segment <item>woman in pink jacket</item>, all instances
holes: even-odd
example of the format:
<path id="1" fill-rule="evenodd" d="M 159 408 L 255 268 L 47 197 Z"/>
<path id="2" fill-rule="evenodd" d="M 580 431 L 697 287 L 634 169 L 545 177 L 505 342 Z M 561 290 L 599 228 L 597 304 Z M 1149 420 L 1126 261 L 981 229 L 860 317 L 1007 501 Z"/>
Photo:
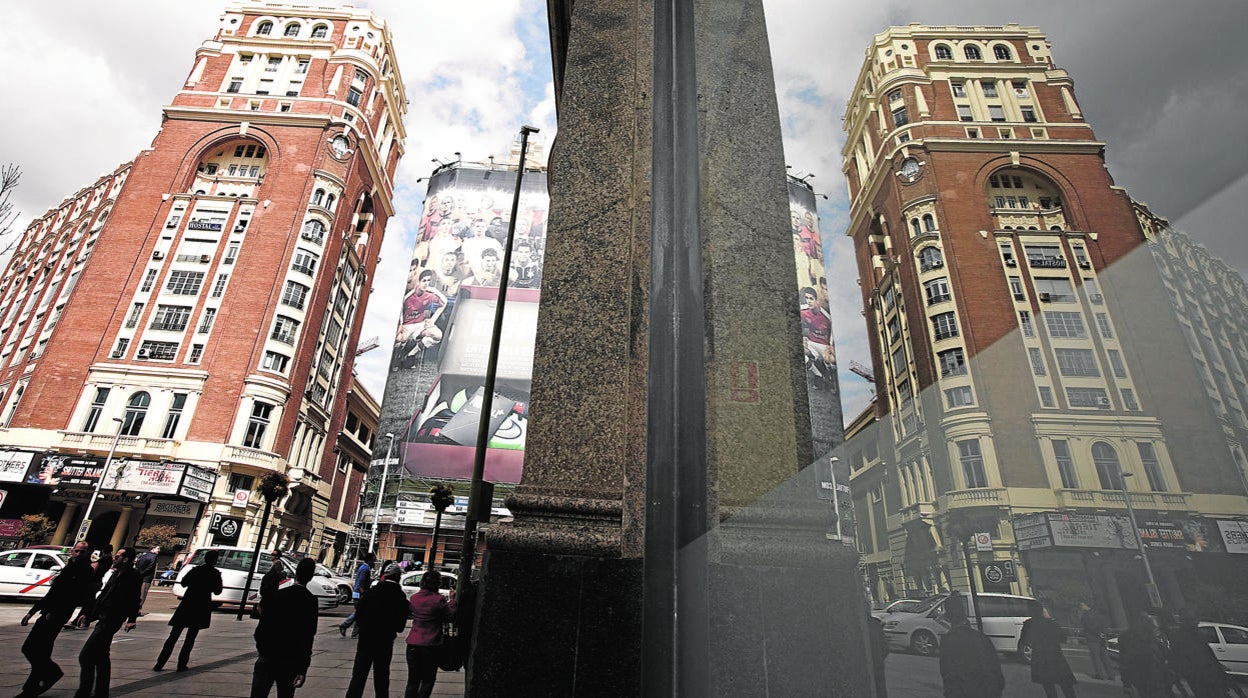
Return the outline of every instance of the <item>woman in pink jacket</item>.
<path id="1" fill-rule="evenodd" d="M 449 601 L 438 592 L 441 575 L 437 570 L 430 570 L 421 575 L 420 590 L 411 597 L 410 606 L 413 623 L 407 639 L 406 655 L 409 675 L 404 698 L 429 698 L 436 680 L 438 647 L 443 641 L 443 625 L 451 621 L 456 608 L 453 591 Z"/>

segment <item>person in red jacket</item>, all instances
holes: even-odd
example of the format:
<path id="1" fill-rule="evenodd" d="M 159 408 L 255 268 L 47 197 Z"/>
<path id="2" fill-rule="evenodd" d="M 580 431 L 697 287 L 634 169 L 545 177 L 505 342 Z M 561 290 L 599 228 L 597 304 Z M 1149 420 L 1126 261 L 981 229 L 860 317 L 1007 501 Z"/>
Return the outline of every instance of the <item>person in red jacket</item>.
<path id="1" fill-rule="evenodd" d="M 453 591 L 450 599 L 445 598 L 438 592 L 441 574 L 438 570 L 430 570 L 421 575 L 420 590 L 412 596 L 409 604 L 413 623 L 407 639 L 407 650 L 406 655 L 409 672 L 405 698 L 427 698 L 431 695 L 438 669 L 437 648 L 443 641 L 443 625 L 452 620 L 456 607 Z"/>

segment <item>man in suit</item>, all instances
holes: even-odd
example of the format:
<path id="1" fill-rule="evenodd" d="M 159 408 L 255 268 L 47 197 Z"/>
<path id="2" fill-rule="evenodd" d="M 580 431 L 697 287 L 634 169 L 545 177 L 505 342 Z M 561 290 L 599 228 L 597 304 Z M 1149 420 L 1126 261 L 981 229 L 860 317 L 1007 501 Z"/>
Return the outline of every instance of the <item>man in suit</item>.
<path id="1" fill-rule="evenodd" d="M 73 546 L 68 563 L 53 579 L 46 595 L 35 603 L 21 620 L 21 626 L 27 626 L 36 613 L 41 614 L 22 646 L 22 652 L 31 664 L 31 671 L 19 694 L 19 698 L 30 698 L 46 691 L 65 674 L 56 662 L 52 660 L 53 647 L 62 628 L 70 619 L 75 608 L 85 601 L 85 597 L 93 591 L 96 580 L 88 552 L 89 546 L 84 540 Z"/>
<path id="2" fill-rule="evenodd" d="M 295 689 L 304 684 L 311 660 L 313 644 L 318 624 L 318 603 L 316 597 L 305 587 L 315 574 L 315 561 L 311 558 L 303 558 L 298 563 L 295 575 L 295 583 L 280 589 L 265 604 L 254 635 L 259 656 L 253 670 L 250 698 L 266 698 L 275 684 L 278 698 L 293 698 Z"/>
<path id="3" fill-rule="evenodd" d="M 357 620 L 360 630 L 350 683 L 345 698 L 362 698 L 371 666 L 374 673 L 373 683 L 375 696 L 381 698 L 389 696 L 390 668 L 396 634 L 405 629 L 409 613 L 408 600 L 399 583 L 402 570 L 398 564 L 390 564 L 385 570 L 381 581 L 371 589 L 361 602 L 357 611 Z"/>
<path id="4" fill-rule="evenodd" d="M 114 559 L 114 572 L 102 590 L 93 609 L 93 614 L 87 621 L 99 621 L 78 654 L 81 671 L 76 698 L 104 698 L 108 696 L 111 677 L 111 645 L 116 632 L 124 626 L 127 633 L 136 626 L 137 616 L 142 603 L 141 591 L 142 581 L 141 575 L 134 569 L 135 551 L 131 548 L 121 548 Z"/>

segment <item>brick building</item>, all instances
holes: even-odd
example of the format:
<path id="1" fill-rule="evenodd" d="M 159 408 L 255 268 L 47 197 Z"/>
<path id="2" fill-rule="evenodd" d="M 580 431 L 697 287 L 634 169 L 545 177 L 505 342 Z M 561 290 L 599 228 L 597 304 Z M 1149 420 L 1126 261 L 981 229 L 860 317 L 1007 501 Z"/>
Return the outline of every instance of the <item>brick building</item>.
<path id="1" fill-rule="evenodd" d="M 266 472 L 285 472 L 299 479 L 277 507 L 269 543 L 306 551 L 343 541 L 368 455 L 376 420 L 377 403 L 351 380 L 357 341 L 386 222 L 393 213 L 393 176 L 403 151 L 405 98 L 388 27 L 368 11 L 277 3 L 242 3 L 227 7 L 216 35 L 199 46 L 184 86 L 174 96 L 151 146 L 128 163 L 30 224 L 0 284 L 0 400 L 0 442 L 7 448 L 8 480 L 27 492 L 0 519 L 40 510 L 59 522 L 56 543 L 72 538 L 111 448 L 116 447 L 86 537 L 95 543 L 130 541 L 140 526 L 158 520 L 176 523 L 194 545 L 254 543 L 259 497 L 246 495 Z M 214 514 L 239 520 L 234 536 L 208 531 Z M 353 420 L 352 448 L 339 447 L 341 431 Z M 361 414 L 374 426 L 360 431 Z"/>
<path id="2" fill-rule="evenodd" d="M 1059 615 L 1092 594 L 1116 616 L 1151 603 L 1125 507 L 1123 471 L 1162 599 L 1175 606 L 1193 602 L 1195 582 L 1243 571 L 1245 552 L 1234 545 L 1234 518 L 1248 510 L 1242 466 L 1233 457 L 1237 398 L 1219 410 L 1199 387 L 1204 383 L 1128 195 L 1105 169 L 1104 150 L 1077 105 L 1072 78 L 1053 62 L 1045 35 L 1030 27 L 912 26 L 879 33 L 870 46 L 845 116 L 844 168 L 851 197 L 851 224 L 879 396 L 846 449 L 870 585 L 879 599 L 969 586 L 959 542 L 976 532 L 990 533 L 990 550 L 976 551 L 972 567 L 1007 560 L 1017 563 L 1018 580 L 976 578 L 981 590 L 1034 594 L 1052 600 Z M 1227 371 L 1233 394 L 1244 392 L 1243 373 Z"/>

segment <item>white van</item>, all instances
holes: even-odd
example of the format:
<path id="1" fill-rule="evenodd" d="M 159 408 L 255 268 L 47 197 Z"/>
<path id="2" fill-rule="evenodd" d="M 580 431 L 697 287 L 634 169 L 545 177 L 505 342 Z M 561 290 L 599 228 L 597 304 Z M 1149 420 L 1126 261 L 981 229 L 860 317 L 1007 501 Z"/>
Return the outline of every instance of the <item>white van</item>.
<path id="1" fill-rule="evenodd" d="M 893 613 L 883 619 L 884 631 L 890 647 L 911 651 L 923 655 L 933 655 L 938 652 L 940 639 L 951 627 L 945 619 L 945 605 L 951 594 L 946 593 L 930 597 L 917 607 Z M 979 593 L 978 606 L 983 619 L 983 632 L 993 643 L 995 649 L 1002 653 L 1016 653 L 1025 661 L 1030 657 L 1030 648 L 1020 646 L 1021 627 L 1040 606 L 1040 602 L 1030 597 L 991 593 Z M 972 627 L 977 627 L 975 615 L 971 608 L 971 596 L 966 593 L 960 593 L 966 607 L 966 613 Z"/>
<path id="2" fill-rule="evenodd" d="M 180 570 L 174 588 L 174 595 L 181 600 L 186 590 L 181 583 L 190 569 L 203 564 L 207 550 L 218 550 L 217 568 L 222 572 L 223 592 L 213 596 L 213 601 L 219 603 L 240 604 L 248 571 L 253 557 L 253 550 L 236 547 L 212 546 L 197 549 Z M 337 607 L 339 603 L 337 585 L 323 577 L 315 576 L 306 587 L 318 600 L 319 608 L 323 610 Z M 264 574 L 270 570 L 272 565 L 270 555 L 263 551 L 250 587 L 248 605 L 255 604 L 259 599 L 259 587 Z M 288 575 L 293 577 L 296 563 L 290 556 L 283 556 L 282 563 L 286 566 Z"/>

